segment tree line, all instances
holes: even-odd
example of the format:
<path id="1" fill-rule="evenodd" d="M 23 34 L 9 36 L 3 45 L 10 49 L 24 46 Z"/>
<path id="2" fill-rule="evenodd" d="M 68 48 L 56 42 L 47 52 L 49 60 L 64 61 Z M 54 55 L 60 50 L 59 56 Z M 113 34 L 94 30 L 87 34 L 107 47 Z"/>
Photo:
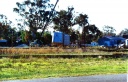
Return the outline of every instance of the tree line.
<path id="1" fill-rule="evenodd" d="M 51 34 L 48 29 L 49 27 L 54 29 L 56 31 L 60 31 L 62 32 L 70 35 L 71 42 L 73 42 L 76 40 L 78 40 L 82 42 L 83 43 L 89 43 L 93 41 L 97 41 L 100 37 L 108 35 L 113 35 L 114 37 L 115 33 L 114 32 L 116 31 L 113 27 L 109 26 L 105 26 L 103 27 L 103 31 L 99 30 L 99 28 L 94 24 L 90 24 L 88 20 L 88 16 L 87 14 L 79 13 L 79 14 L 74 11 L 76 10 L 72 7 L 68 7 L 67 10 L 62 10 L 58 11 L 54 9 L 59 1 L 59 0 L 55 1 L 57 2 L 53 4 L 50 3 L 50 0 L 25 0 L 22 2 L 16 2 L 17 7 L 15 8 L 13 8 L 14 13 L 17 13 L 20 17 L 21 15 L 21 19 L 16 19 L 18 23 L 16 28 L 14 28 L 11 27 L 12 22 L 8 20 L 6 16 L 2 14 L 0 14 L 0 38 L 3 39 L 7 39 L 9 43 L 14 44 L 12 45 L 16 44 L 16 40 L 19 38 L 21 39 L 23 43 L 29 44 L 30 41 L 35 41 L 33 40 L 38 39 L 39 43 L 43 42 L 44 46 L 46 44 L 50 44 L 52 40 L 52 38 Z M 81 33 L 79 30 L 74 30 L 74 28 L 72 28 L 76 25 L 83 30 L 82 31 Z M 123 34 L 128 33 L 128 29 L 126 29 L 119 34 Z M 37 32 L 40 28 L 43 31 L 41 32 Z M 29 27 L 29 30 L 25 30 L 26 27 Z M 17 27 L 19 30 L 20 31 L 15 31 Z"/>

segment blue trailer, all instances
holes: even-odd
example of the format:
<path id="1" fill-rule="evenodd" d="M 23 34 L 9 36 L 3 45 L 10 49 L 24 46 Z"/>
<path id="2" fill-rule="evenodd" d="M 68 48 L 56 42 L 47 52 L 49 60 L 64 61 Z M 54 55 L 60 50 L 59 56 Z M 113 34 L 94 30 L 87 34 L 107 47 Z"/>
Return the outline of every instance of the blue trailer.
<path id="1" fill-rule="evenodd" d="M 56 43 L 63 44 L 67 46 L 70 45 L 70 36 L 69 35 L 62 32 L 54 32 L 52 38 L 52 43 Z"/>

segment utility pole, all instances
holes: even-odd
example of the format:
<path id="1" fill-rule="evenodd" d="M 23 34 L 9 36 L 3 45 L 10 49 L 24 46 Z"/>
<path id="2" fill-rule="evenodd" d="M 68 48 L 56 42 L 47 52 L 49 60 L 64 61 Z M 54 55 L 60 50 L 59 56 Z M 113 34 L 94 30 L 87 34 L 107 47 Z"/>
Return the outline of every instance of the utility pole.
<path id="1" fill-rule="evenodd" d="M 54 7 L 51 12 L 49 17 L 48 20 L 44 26 L 43 30 L 42 28 L 41 36 L 42 36 L 44 32 L 50 21 L 51 16 L 52 18 L 53 12 L 54 11 L 56 6 L 59 1 L 60 0 L 57 0 Z"/>

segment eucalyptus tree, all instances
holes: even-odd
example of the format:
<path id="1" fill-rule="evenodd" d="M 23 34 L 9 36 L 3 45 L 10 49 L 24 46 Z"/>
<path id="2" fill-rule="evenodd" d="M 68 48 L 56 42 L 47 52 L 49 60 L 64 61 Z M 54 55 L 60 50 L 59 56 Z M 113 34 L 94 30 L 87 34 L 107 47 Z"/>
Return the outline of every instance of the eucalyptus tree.
<path id="1" fill-rule="evenodd" d="M 5 38 L 5 32 L 6 34 L 8 30 L 7 21 L 7 17 L 5 15 L 1 14 L 0 15 L 0 38 Z"/>
<path id="2" fill-rule="evenodd" d="M 43 43 L 45 45 L 51 46 L 50 45 L 52 41 L 52 36 L 50 32 L 46 31 L 45 33 L 44 31 Z"/>
<path id="3" fill-rule="evenodd" d="M 122 36 L 123 35 L 128 35 L 128 28 L 126 28 L 122 30 L 122 31 L 118 34 Z"/>
<path id="4" fill-rule="evenodd" d="M 54 27 L 53 27 L 55 30 L 63 32 L 69 34 L 71 29 L 69 28 L 72 27 L 74 24 L 74 20 L 73 22 L 74 18 L 74 8 L 72 7 L 68 7 L 68 10 L 61 10 L 57 12 L 56 13 L 55 17 L 53 19 Z"/>
<path id="5" fill-rule="evenodd" d="M 116 34 L 115 35 L 116 29 L 114 29 L 114 27 L 106 25 L 103 27 L 103 35 L 106 36 L 115 36 Z"/>
<path id="6" fill-rule="evenodd" d="M 14 31 L 13 27 L 12 29 L 11 27 L 12 21 L 8 20 L 8 19 L 5 15 L 1 14 L 0 15 L 0 37 L 5 38 L 3 39 L 7 39 L 12 31 L 13 30 Z"/>
<path id="7" fill-rule="evenodd" d="M 85 26 L 89 25 L 88 19 L 88 15 L 84 14 L 78 14 L 80 15 L 76 16 L 74 22 L 75 20 L 75 24 L 77 24 L 83 28 Z"/>
<path id="8" fill-rule="evenodd" d="M 12 21 L 8 20 L 8 19 L 5 15 L 1 14 L 0 15 L 0 38 L 2 39 L 6 39 L 8 42 L 8 46 L 14 45 L 12 44 L 15 43 L 17 37 L 16 36 L 16 32 L 15 28 L 12 28 L 12 23 L 13 25 Z"/>
<path id="9" fill-rule="evenodd" d="M 57 3 L 59 0 L 57 0 L 56 4 L 55 3 L 55 7 L 54 5 L 50 3 L 50 0 L 25 0 L 25 1 L 21 3 L 17 2 L 17 4 L 16 2 L 17 8 L 13 8 L 13 11 L 19 14 L 22 18 L 21 22 L 22 21 L 23 22 L 22 26 L 28 26 L 30 30 L 33 34 L 37 34 L 36 33 L 38 29 L 42 29 L 43 30 L 42 33 L 43 35 L 43 33 L 47 27 L 48 23 L 52 18 L 55 10 L 54 10 Z"/>
<path id="10" fill-rule="evenodd" d="M 97 41 L 101 36 L 102 38 L 102 32 L 98 29 L 99 28 L 94 25 L 88 25 L 86 26 L 85 26 L 82 32 L 83 32 L 82 35 L 83 33 L 82 38 L 83 38 L 85 43 L 89 43 L 93 41 Z"/>
<path id="11" fill-rule="evenodd" d="M 81 14 L 83 13 L 80 14 L 74 18 L 76 19 L 74 20 L 75 24 L 78 24 L 82 29 L 82 36 L 78 38 L 80 38 L 83 44 L 83 41 L 85 44 L 85 33 L 86 33 L 84 29 L 88 24 L 89 26 L 88 20 L 88 16 L 85 14 Z"/>
<path id="12" fill-rule="evenodd" d="M 80 37 L 83 44 L 84 43 L 90 43 L 91 41 L 95 41 L 100 37 L 102 36 L 102 32 L 98 29 L 99 28 L 94 25 L 90 25 L 88 21 L 88 15 L 84 14 L 79 14 L 75 19 L 75 24 L 78 24 L 82 29 L 82 35 L 81 36 L 83 37 Z"/>

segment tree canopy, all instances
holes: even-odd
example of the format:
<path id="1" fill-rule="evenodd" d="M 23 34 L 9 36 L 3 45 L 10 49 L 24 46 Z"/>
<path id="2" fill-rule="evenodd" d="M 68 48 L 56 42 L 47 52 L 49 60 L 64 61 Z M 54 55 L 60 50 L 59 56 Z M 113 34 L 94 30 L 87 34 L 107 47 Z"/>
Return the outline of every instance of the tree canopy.
<path id="1" fill-rule="evenodd" d="M 86 14 L 78 14 L 80 15 L 76 17 L 75 20 L 75 24 L 77 24 L 81 26 L 82 27 L 86 26 L 88 24 L 89 26 L 88 17 Z"/>
<path id="2" fill-rule="evenodd" d="M 97 41 L 101 36 L 102 38 L 102 32 L 98 29 L 99 28 L 94 25 L 88 25 L 84 27 L 82 33 L 82 39 L 84 42 L 85 43 L 89 43 L 93 41 Z"/>
<path id="3" fill-rule="evenodd" d="M 103 27 L 103 35 L 106 36 L 115 36 L 116 34 L 115 35 L 116 29 L 115 31 L 114 27 L 106 25 Z"/>
<path id="4" fill-rule="evenodd" d="M 74 17 L 73 16 L 73 12 L 74 8 L 73 7 L 69 7 L 68 10 L 61 10 L 58 12 L 57 13 L 53 19 L 54 27 L 55 30 L 61 31 L 68 34 L 70 33 L 70 26 L 71 28 L 74 24 L 74 20 L 73 22 Z"/>
<path id="5" fill-rule="evenodd" d="M 0 15 L 0 38 L 6 39 L 10 37 L 11 32 L 15 30 L 11 28 L 11 23 L 13 23 L 9 20 L 8 19 L 5 15 L 1 14 Z"/>
<path id="6" fill-rule="evenodd" d="M 25 1 L 21 3 L 18 2 L 16 3 L 17 7 L 18 8 L 14 8 L 13 11 L 19 14 L 22 18 L 22 20 L 20 20 L 24 23 L 21 25 L 24 25 L 24 27 L 27 26 L 29 27 L 31 32 L 35 34 L 36 33 L 38 29 L 42 29 L 43 31 L 43 33 L 46 28 L 47 23 L 50 21 L 53 15 L 52 15 L 54 12 L 54 8 L 56 7 L 52 4 L 50 4 L 50 0 L 25 0 Z M 56 5 L 57 4 L 56 2 L 55 6 Z M 56 1 L 58 2 L 58 0 Z"/>
<path id="7" fill-rule="evenodd" d="M 17 7 L 12 10 L 20 16 L 21 16 L 21 19 L 17 19 L 17 21 L 21 21 L 17 24 L 20 28 L 30 27 L 29 28 L 29 31 L 28 31 L 21 29 L 20 29 L 19 35 L 15 35 L 18 37 L 22 38 L 22 41 L 26 43 L 28 43 L 28 41 L 32 41 L 36 39 L 43 41 L 46 44 L 51 42 L 52 37 L 50 33 L 44 32 L 47 27 L 49 24 L 50 23 L 54 25 L 53 27 L 55 31 L 60 31 L 62 32 L 70 35 L 71 41 L 79 40 L 84 42 L 85 43 L 90 43 L 91 41 L 95 41 L 104 34 L 105 35 L 114 35 L 115 30 L 113 27 L 109 26 L 104 26 L 104 30 L 103 33 L 101 32 L 95 24 L 90 24 L 88 20 L 88 14 L 78 13 L 76 15 L 74 7 L 68 7 L 67 10 L 64 10 L 56 11 L 55 8 L 59 0 L 56 0 L 56 3 L 51 5 L 50 0 L 24 0 L 22 3 L 18 2 L 16 3 Z M 7 21 L 7 17 L 3 15 L 0 15 L 1 20 L 0 21 L 0 37 L 7 38 L 14 36 L 14 29 L 12 29 L 10 30 L 11 21 Z M 80 27 L 82 30 L 82 34 L 81 32 L 77 30 L 73 30 L 73 26 L 76 26 L 74 25 L 78 25 L 78 29 Z M 37 32 L 38 29 L 41 29 L 42 31 L 41 33 Z M 3 34 L 7 32 L 9 33 L 7 34 Z M 43 37 L 42 36 L 41 38 L 42 34 L 44 34 Z M 16 33 L 18 34 L 18 32 Z"/>
<path id="8" fill-rule="evenodd" d="M 5 15 L 1 14 L 0 15 L 0 39 L 4 39 L 8 40 L 8 45 L 10 46 L 14 45 L 12 44 L 15 43 L 16 39 L 16 33 L 15 28 L 13 28 L 11 27 L 12 21 L 8 20 L 8 19 Z"/>
<path id="9" fill-rule="evenodd" d="M 128 28 L 126 28 L 120 32 L 119 35 L 122 35 L 120 36 L 124 35 L 128 35 Z"/>
<path id="10" fill-rule="evenodd" d="M 100 37 L 102 36 L 102 32 L 94 25 L 90 25 L 88 21 L 88 16 L 85 14 L 80 14 L 77 16 L 75 16 L 74 9 L 73 7 L 69 7 L 68 10 L 59 10 L 61 11 L 57 12 L 57 15 L 53 18 L 53 22 L 55 26 L 54 27 L 55 30 L 61 31 L 63 32 L 71 35 L 71 41 L 79 40 L 85 40 L 86 38 L 86 42 L 84 41 L 84 43 L 87 43 L 90 41 L 95 41 Z M 77 27 L 81 27 L 82 29 L 82 33 L 80 36 L 80 31 L 79 34 L 77 31 L 77 33 L 70 28 L 74 26 L 75 25 L 80 25 Z M 81 36 L 82 35 L 82 38 Z"/>

